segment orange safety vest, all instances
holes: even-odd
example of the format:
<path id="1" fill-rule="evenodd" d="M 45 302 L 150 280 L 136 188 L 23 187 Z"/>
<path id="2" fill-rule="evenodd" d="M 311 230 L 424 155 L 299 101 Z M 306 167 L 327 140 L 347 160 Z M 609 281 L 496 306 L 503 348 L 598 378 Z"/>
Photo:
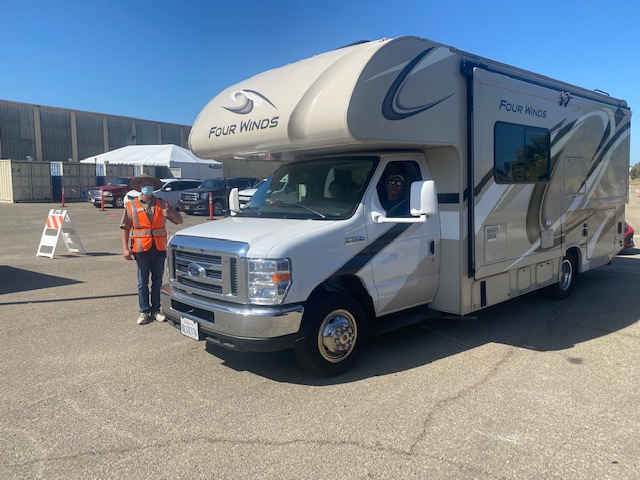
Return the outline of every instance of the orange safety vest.
<path id="1" fill-rule="evenodd" d="M 166 219 L 162 214 L 163 200 L 155 198 L 156 203 L 153 218 L 151 222 L 144 208 L 137 197 L 126 204 L 132 219 L 131 242 L 131 250 L 137 253 L 150 250 L 155 242 L 156 249 L 159 251 L 166 251 L 167 239 L 167 232 L 165 227 Z"/>

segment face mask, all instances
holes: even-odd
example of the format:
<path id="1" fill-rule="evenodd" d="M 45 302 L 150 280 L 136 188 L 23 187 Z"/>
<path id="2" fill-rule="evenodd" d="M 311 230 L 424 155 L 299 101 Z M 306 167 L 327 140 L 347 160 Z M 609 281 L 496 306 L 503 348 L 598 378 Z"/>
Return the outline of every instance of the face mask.
<path id="1" fill-rule="evenodd" d="M 153 186 L 142 186 L 141 189 L 141 193 L 146 196 L 148 196 L 152 195 L 153 191 Z"/>

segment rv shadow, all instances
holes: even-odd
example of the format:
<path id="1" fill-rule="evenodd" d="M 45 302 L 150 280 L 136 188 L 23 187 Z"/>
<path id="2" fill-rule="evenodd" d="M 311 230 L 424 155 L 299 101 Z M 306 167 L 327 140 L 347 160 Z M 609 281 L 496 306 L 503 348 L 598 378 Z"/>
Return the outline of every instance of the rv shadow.
<path id="1" fill-rule="evenodd" d="M 568 350 L 578 344 L 619 331 L 636 322 L 640 315 L 640 305 L 628 300 L 640 297 L 640 257 L 616 257 L 611 264 L 581 275 L 570 297 L 561 301 L 549 299 L 543 291 L 537 291 L 480 311 L 470 318 L 435 318 L 382 336 L 369 338 L 367 347 L 354 369 L 338 377 L 323 379 L 312 376 L 299 367 L 291 351 L 268 353 L 233 352 L 214 346 L 207 346 L 207 351 L 222 360 L 225 365 L 238 371 L 248 371 L 275 381 L 319 386 L 346 383 L 376 376 L 392 374 L 427 365 L 445 358 L 491 343 L 497 343 L 542 352 Z"/>
<path id="2" fill-rule="evenodd" d="M 35 290 L 75 284 L 82 282 L 68 278 L 49 275 L 33 271 L 7 266 L 0 266 L 0 294 L 14 293 L 18 292 Z"/>

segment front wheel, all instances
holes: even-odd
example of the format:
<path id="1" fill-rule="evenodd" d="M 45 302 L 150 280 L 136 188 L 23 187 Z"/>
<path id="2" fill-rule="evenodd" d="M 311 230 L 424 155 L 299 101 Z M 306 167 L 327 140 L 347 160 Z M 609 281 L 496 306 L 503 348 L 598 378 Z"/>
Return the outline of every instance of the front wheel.
<path id="1" fill-rule="evenodd" d="M 114 197 L 113 202 L 113 206 L 116 208 L 123 208 L 125 203 L 124 200 L 123 196 L 118 195 Z"/>
<path id="2" fill-rule="evenodd" d="M 304 368 L 313 373 L 321 376 L 328 377 L 339 375 L 353 367 L 366 342 L 366 316 L 360 304 L 349 295 L 338 293 L 332 293 L 311 305 L 305 312 L 303 320 L 304 337 L 295 343 L 293 349 L 297 360 Z"/>
<path id="3" fill-rule="evenodd" d="M 215 216 L 219 216 L 223 214 L 224 210 L 224 206 L 221 200 L 214 200 L 213 203 L 213 213 Z"/>
<path id="4" fill-rule="evenodd" d="M 567 254 L 562 260 L 560 264 L 559 275 L 559 281 L 550 287 L 549 293 L 552 298 L 559 299 L 566 299 L 570 294 L 573 289 L 578 273 L 576 263 L 575 256 L 571 254 Z"/>

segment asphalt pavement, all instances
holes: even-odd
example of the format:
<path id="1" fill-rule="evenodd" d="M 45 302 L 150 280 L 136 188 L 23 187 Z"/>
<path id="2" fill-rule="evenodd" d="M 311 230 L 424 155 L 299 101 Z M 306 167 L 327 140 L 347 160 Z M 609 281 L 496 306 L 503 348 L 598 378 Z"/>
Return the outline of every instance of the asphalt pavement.
<path id="1" fill-rule="evenodd" d="M 469 319 L 435 319 L 371 340 L 354 371 L 331 380 L 311 377 L 297 365 L 291 352 L 255 353 L 231 352 L 190 340 L 168 324 L 137 325 L 136 265 L 121 258 L 119 222 L 122 210 L 100 210 L 85 202 L 66 205 L 86 254 L 68 253 L 60 240 L 53 258 L 35 257 L 48 213 L 61 205 L 0 203 L 0 479 L 35 479 L 246 478 L 259 479 L 640 479 L 640 306 L 640 248 L 618 257 L 611 264 L 582 275 L 570 299 L 555 302 L 536 292 L 490 308 Z M 640 233 L 640 198 L 632 188 L 627 217 Z M 179 228 L 215 220 L 188 216 Z"/>

